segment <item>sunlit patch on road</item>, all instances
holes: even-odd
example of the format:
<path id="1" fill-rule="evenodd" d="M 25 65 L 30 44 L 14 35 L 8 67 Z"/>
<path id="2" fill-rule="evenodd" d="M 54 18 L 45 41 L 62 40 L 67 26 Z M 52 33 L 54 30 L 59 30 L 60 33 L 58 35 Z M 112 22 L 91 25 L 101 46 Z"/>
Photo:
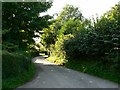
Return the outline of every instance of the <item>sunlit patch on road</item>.
<path id="1" fill-rule="evenodd" d="M 54 63 L 48 61 L 43 58 L 34 58 L 32 61 L 35 63 L 37 63 L 45 65 L 58 65 Z"/>
<path id="2" fill-rule="evenodd" d="M 93 81 L 89 81 L 89 83 L 93 83 Z"/>

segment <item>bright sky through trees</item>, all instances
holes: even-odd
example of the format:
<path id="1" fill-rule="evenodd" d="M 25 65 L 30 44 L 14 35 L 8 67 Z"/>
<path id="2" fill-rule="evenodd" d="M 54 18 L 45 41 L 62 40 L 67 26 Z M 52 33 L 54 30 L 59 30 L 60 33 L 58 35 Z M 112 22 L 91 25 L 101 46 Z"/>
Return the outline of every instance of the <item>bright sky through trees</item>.
<path id="1" fill-rule="evenodd" d="M 111 9 L 111 7 L 112 7 L 120 1 L 120 0 L 53 0 L 53 6 L 48 10 L 47 14 L 53 15 L 55 13 L 59 13 L 66 4 L 69 4 L 79 7 L 84 17 L 89 18 L 90 16 L 90 18 L 94 16 L 96 16 L 96 13 L 99 17 L 100 16 L 107 11 Z"/>

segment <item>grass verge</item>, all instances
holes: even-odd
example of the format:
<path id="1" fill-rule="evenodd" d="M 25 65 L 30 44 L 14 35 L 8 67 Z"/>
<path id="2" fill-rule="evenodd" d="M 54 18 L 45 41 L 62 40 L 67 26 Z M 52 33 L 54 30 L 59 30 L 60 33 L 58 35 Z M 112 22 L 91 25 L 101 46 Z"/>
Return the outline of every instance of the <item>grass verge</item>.
<path id="1" fill-rule="evenodd" d="M 35 70 L 36 72 L 35 67 L 33 63 L 29 68 L 28 72 L 25 72 L 20 75 L 17 76 L 12 78 L 3 79 L 2 84 L 2 90 L 9 90 L 7 89 L 12 90 L 15 88 L 16 88 L 21 85 L 25 83 L 26 82 L 30 81 L 34 76 L 35 74 Z"/>
<path id="2" fill-rule="evenodd" d="M 119 83 L 120 85 L 120 74 L 112 70 L 105 69 L 103 64 L 101 62 L 97 62 L 94 60 L 69 60 L 68 63 L 65 64 L 65 67 L 73 69 L 79 71 L 90 74 L 95 76 L 99 76 L 98 77 L 112 81 L 116 83 Z"/>
<path id="3" fill-rule="evenodd" d="M 32 57 L 28 57 L 22 53 L 21 54 L 19 53 L 12 53 L 5 51 L 3 51 L 2 56 L 2 89 L 5 90 L 11 90 L 21 85 L 30 80 L 32 79 L 35 74 L 36 68 L 35 70 L 35 65 L 32 63 L 31 58 Z"/>

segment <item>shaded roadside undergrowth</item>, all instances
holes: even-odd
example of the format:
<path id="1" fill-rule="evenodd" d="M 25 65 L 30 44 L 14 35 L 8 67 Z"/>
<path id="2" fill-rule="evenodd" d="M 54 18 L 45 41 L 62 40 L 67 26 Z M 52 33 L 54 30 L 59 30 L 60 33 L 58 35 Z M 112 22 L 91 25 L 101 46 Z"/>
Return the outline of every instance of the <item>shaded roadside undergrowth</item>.
<path id="1" fill-rule="evenodd" d="M 113 71 L 115 70 L 110 70 L 108 66 L 108 68 L 104 65 L 103 64 L 101 61 L 97 62 L 95 62 L 97 61 L 93 59 L 89 59 L 85 60 L 85 58 L 83 59 L 84 58 L 80 59 L 69 60 L 69 62 L 65 64 L 65 67 L 70 68 L 74 70 L 81 71 L 79 72 L 87 73 L 92 75 L 97 76 L 101 78 L 106 79 L 112 81 L 116 83 L 119 83 L 120 85 L 120 73 L 118 72 Z"/>
<path id="2" fill-rule="evenodd" d="M 30 57 L 26 56 L 25 56 L 22 54 L 14 53 L 10 53 L 6 51 L 3 51 L 2 56 L 2 89 L 5 90 L 9 90 L 7 89 L 11 90 L 18 87 L 19 86 L 30 80 L 34 77 L 35 73 L 36 69 L 35 71 L 35 66 L 32 62 Z"/>
<path id="3" fill-rule="evenodd" d="M 25 83 L 26 82 L 30 81 L 34 76 L 35 72 L 35 67 L 33 66 L 32 65 L 29 69 L 29 71 L 18 76 L 11 78 L 3 80 L 2 85 L 3 90 L 9 90 L 7 89 L 11 90 L 18 87 L 19 86 Z"/>

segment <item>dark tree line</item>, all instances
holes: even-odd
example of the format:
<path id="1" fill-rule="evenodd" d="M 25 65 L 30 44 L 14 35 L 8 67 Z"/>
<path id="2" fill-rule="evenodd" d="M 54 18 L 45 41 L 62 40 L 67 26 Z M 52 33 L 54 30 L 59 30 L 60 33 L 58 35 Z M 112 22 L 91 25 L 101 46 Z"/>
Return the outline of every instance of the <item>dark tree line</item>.
<path id="1" fill-rule="evenodd" d="M 40 36 L 35 35 L 35 32 L 37 32 L 41 31 L 43 27 L 46 27 L 51 23 L 47 21 L 52 18 L 51 16 L 47 15 L 41 17 L 41 16 L 38 15 L 42 12 L 48 11 L 46 10 L 51 7 L 52 3 L 46 2 L 3 2 L 2 5 L 2 24 L 3 38 L 2 36 L 3 42 L 3 49 L 5 49 L 9 51 L 14 51 L 19 48 L 20 49 L 26 50 L 34 46 L 34 42 L 33 38 L 38 37 Z"/>

